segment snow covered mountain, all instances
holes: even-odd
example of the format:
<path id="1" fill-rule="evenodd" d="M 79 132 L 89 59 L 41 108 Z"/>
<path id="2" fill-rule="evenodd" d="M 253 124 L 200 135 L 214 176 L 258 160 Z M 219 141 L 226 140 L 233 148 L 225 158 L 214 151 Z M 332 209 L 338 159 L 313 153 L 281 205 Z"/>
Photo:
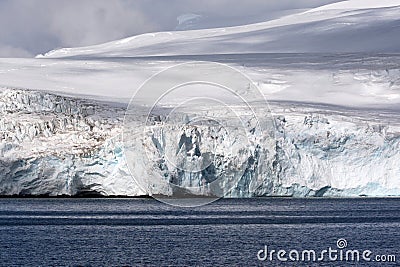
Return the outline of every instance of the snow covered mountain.
<path id="1" fill-rule="evenodd" d="M 266 196 L 400 196 L 400 56 L 389 52 L 400 52 L 400 2 L 394 0 L 372 1 L 350 0 L 329 5 L 263 23 L 227 28 L 146 34 L 91 47 L 59 49 L 33 59 L 0 59 L 0 195 L 26 194 L 73 195 L 91 192 L 106 195 L 129 195 L 158 194 L 169 195 L 175 190 L 171 184 L 198 187 L 190 193 L 225 195 L 235 197 Z M 162 115 L 149 115 L 150 125 L 145 138 L 134 139 L 129 155 L 129 162 L 133 162 L 136 178 L 149 172 L 161 177 L 161 183 L 150 179 L 146 185 L 140 184 L 131 176 L 132 169 L 126 161 L 127 153 L 123 140 L 125 111 L 130 99 L 144 81 L 163 70 L 188 61 L 212 61 L 222 63 L 238 70 L 252 79 L 269 103 L 251 103 L 262 114 L 272 114 L 268 130 L 274 138 L 266 138 L 265 132 L 248 129 L 249 144 L 230 139 L 229 134 L 241 137 L 240 128 L 220 129 L 211 124 L 181 126 L 161 120 Z M 153 99 L 163 93 L 154 87 L 143 95 L 141 106 L 136 106 L 130 116 L 135 124 L 148 115 L 140 108 L 154 105 Z M 235 186 L 226 192 L 215 192 L 208 186 L 220 177 L 240 169 Z M 214 162 L 201 171 L 188 172 L 168 162 L 166 155 L 171 152 L 184 164 L 193 162 L 201 164 L 212 157 Z M 231 119 L 221 107 L 213 106 L 212 110 L 219 120 L 230 125 Z M 181 77 L 190 77 L 195 72 L 183 71 L 165 78 L 165 84 Z M 218 140 L 218 151 L 213 150 L 198 140 Z M 171 110 L 182 100 L 178 94 L 173 102 L 162 107 Z M 194 108 L 181 116 L 189 121 L 194 117 Z M 228 72 L 220 71 L 217 76 L 231 78 Z M 290 54 L 275 54 L 270 52 L 297 52 Z M 146 155 L 153 159 L 150 163 L 145 161 Z M 332 52 L 369 52 L 365 53 L 336 53 Z"/>
<path id="2" fill-rule="evenodd" d="M 161 32 L 144 34 L 99 45 L 79 48 L 65 48 L 52 51 L 44 55 L 48 58 L 67 57 L 125 57 L 175 55 L 233 54 L 238 53 L 253 53 L 308 52 L 312 53 L 321 52 L 327 53 L 344 52 L 400 52 L 400 4 L 398 0 L 369 1 L 359 0 L 350 0 L 328 5 L 265 22 L 254 24 L 234 27 L 174 32 Z"/>

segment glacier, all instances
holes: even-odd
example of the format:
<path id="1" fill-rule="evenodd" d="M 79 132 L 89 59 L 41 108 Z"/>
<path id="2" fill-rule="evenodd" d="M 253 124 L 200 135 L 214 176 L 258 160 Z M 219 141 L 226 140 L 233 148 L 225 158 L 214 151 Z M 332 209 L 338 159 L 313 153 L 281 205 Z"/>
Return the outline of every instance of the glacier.
<path id="1" fill-rule="evenodd" d="M 39 92 L 22 90 L 8 90 L 1 92 L 0 109 L 2 114 L 0 124 L 1 143 L 0 148 L 0 169 L 2 174 L 0 180 L 0 195 L 76 195 L 93 192 L 105 195 L 137 195 L 142 193 L 132 179 L 125 165 L 120 137 L 120 132 L 117 126 L 122 118 L 123 110 L 116 108 L 111 109 L 101 104 Z"/>
<path id="2" fill-rule="evenodd" d="M 225 197 L 283 196 L 303 197 L 342 196 L 400 196 L 400 141 L 400 63 L 399 0 L 370 1 L 348 0 L 304 11 L 261 23 L 225 28 L 149 33 L 93 46 L 57 49 L 31 59 L 23 58 L 0 59 L 0 195 L 28 195 L 71 196 L 92 194 L 110 196 L 175 195 L 180 194 Z M 183 100 L 178 93 L 151 114 L 145 112 L 163 92 L 151 87 L 142 96 L 140 103 L 127 112 L 131 98 L 146 81 L 161 71 L 190 61 L 215 62 L 237 70 L 250 79 L 260 91 L 260 101 L 250 103 L 265 123 L 261 130 L 251 127 L 255 121 L 247 117 L 240 105 L 230 107 L 244 118 L 242 127 L 220 106 L 208 103 L 189 106 L 176 114 L 182 124 L 168 121 L 169 111 L 178 107 Z M 161 85 L 186 77 L 196 76 L 197 71 L 183 71 L 166 78 Z M 213 119 L 196 121 L 196 111 L 204 105 Z M 213 73 L 223 80 L 233 82 L 232 77 L 227 71 Z M 142 132 L 128 132 L 125 127 L 142 129 L 144 120 L 149 123 Z M 246 84 L 240 84 L 241 88 L 246 90 Z"/>
<path id="3" fill-rule="evenodd" d="M 11 89 L 4 89 L 0 95 L 0 108 L 2 115 L 0 122 L 0 167 L 2 175 L 0 179 L 0 195 L 76 195 L 88 193 L 134 196 L 149 194 L 173 194 L 177 186 L 193 186 L 191 193 L 199 195 L 211 194 L 205 188 L 228 170 L 242 169 L 241 174 L 223 195 L 227 197 L 276 196 L 396 196 L 400 194 L 400 151 L 400 136 L 399 113 L 389 110 L 363 112 L 357 109 L 321 106 L 314 104 L 287 102 L 270 102 L 270 107 L 273 111 L 273 138 L 267 138 L 260 132 L 249 133 L 252 137 L 251 146 L 238 142 L 233 144 L 226 135 L 240 135 L 232 131 L 215 131 L 214 125 L 188 126 L 165 125 L 154 114 L 149 149 L 165 157 L 151 165 L 143 165 L 143 151 L 136 151 L 130 155 L 142 170 L 151 169 L 152 173 L 162 176 L 165 182 L 157 184 L 150 178 L 146 188 L 135 179 L 128 170 L 124 154 L 124 145 L 121 138 L 125 108 L 100 101 L 69 97 L 38 91 Z M 204 139 L 217 137 L 221 140 L 217 151 L 205 146 L 199 146 L 200 153 L 183 153 L 187 161 L 206 161 L 205 154 L 213 158 L 212 165 L 199 171 L 185 171 L 176 166 L 167 165 L 166 154 L 159 151 L 168 149 L 175 151 L 182 148 L 182 139 L 175 136 L 184 136 L 191 140 L 195 134 Z M 158 129 L 162 126 L 164 131 Z"/>

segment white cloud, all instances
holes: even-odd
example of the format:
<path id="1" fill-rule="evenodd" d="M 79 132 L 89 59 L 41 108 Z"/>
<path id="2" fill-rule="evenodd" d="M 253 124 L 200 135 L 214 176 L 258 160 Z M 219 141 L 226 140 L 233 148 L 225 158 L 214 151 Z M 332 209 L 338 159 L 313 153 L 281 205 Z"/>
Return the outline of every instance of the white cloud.
<path id="1" fill-rule="evenodd" d="M 71 4 L 71 1 L 62 1 L 56 6 L 51 6 L 51 10 L 49 30 L 51 34 L 58 37 L 62 44 L 69 46 L 76 46 L 89 45 L 95 43 L 100 43 L 108 40 L 112 40 L 124 37 L 128 35 L 157 30 L 152 20 L 146 17 L 138 10 L 130 7 L 123 1 L 95 0 L 97 1 L 83 0 L 76 3 L 78 4 Z"/>
<path id="2" fill-rule="evenodd" d="M 1 45 L 0 43 L 0 58 L 3 57 L 32 57 L 33 55 L 28 51 L 17 47 L 13 47 L 8 45 Z"/>
<path id="3" fill-rule="evenodd" d="M 94 1 L 86 0 L 63 0 L 0 0 L 0 47 L 6 47 L 2 50 L 11 53 L 7 55 L 3 52 L 1 56 L 23 56 L 32 55 L 50 50 L 51 49 L 62 46 L 81 46 L 99 43 L 140 33 L 157 30 L 152 19 L 147 17 L 138 9 L 132 7 L 128 2 L 121 0 L 110 1 L 106 0 L 98 0 Z M 28 50 L 28 54 L 20 52 Z M 14 50 L 9 48 L 14 46 Z"/>

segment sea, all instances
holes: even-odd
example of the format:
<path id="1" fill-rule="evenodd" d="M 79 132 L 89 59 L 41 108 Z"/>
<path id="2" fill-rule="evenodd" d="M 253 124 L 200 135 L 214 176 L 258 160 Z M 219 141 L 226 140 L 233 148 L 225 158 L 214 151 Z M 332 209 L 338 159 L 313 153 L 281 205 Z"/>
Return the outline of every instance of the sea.
<path id="1" fill-rule="evenodd" d="M 0 266 L 396 266 L 400 265 L 400 199 L 396 198 L 273 198 L 221 199 L 210 204 L 192 208 L 171 206 L 149 198 L 0 198 Z"/>

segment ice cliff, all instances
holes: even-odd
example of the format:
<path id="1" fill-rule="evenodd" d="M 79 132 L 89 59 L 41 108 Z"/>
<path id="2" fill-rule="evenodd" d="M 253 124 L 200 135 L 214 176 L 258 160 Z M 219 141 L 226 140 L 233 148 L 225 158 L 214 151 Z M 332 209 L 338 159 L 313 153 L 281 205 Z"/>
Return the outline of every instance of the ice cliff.
<path id="1" fill-rule="evenodd" d="M 5 195 L 74 195 L 89 192 L 96 192 L 106 195 L 135 195 L 141 192 L 128 173 L 124 163 L 119 128 L 123 115 L 123 110 L 96 103 L 39 92 L 19 90 L 6 90 L 1 93 L 0 100 L 1 117 L 0 122 L 0 194 Z"/>
<path id="2" fill-rule="evenodd" d="M 357 110 L 308 104 L 276 102 L 271 104 L 274 123 L 273 138 L 268 138 L 261 132 L 249 130 L 250 143 L 230 139 L 229 135 L 241 136 L 233 130 L 227 131 L 208 124 L 181 127 L 173 125 L 166 125 L 156 116 L 152 116 L 147 140 L 138 139 L 137 150 L 129 154 L 129 161 L 135 164 L 138 173 L 151 173 L 162 178 L 162 183 L 155 184 L 150 177 L 139 178 L 148 182 L 147 186 L 139 185 L 131 175 L 125 160 L 122 132 L 125 109 L 102 102 L 62 96 L 42 92 L 12 89 L 0 92 L 0 195 L 73 195 L 94 192 L 104 195 L 116 195 L 171 194 L 175 189 L 170 184 L 198 188 L 190 192 L 197 194 L 212 194 L 211 183 L 230 173 L 235 182 L 224 195 L 231 197 L 272 196 L 377 196 L 400 195 L 400 134 L 399 115 L 389 110 Z M 218 140 L 217 148 L 208 146 L 206 140 Z M 144 157 L 154 159 L 151 165 L 145 164 Z M 179 164 L 192 167 L 191 171 L 183 170 Z M 147 151 L 140 151 L 142 143 L 147 147 Z M 169 164 L 171 156 L 178 165 Z M 224 179 L 221 183 L 231 181 Z"/>

